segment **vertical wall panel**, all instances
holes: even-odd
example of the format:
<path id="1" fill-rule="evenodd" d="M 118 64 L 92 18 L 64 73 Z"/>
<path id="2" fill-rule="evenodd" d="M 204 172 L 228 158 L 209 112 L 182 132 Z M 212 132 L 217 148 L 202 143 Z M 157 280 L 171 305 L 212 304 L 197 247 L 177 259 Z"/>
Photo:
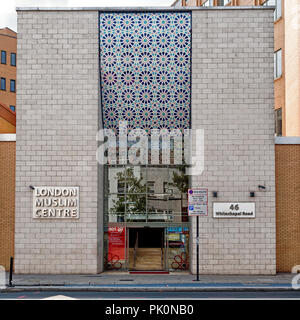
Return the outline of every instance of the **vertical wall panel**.
<path id="1" fill-rule="evenodd" d="M 5 267 L 6 270 L 9 270 L 10 261 L 10 257 L 14 255 L 14 233 L 15 211 L 15 153 L 16 142 L 0 142 L 0 265 Z"/>

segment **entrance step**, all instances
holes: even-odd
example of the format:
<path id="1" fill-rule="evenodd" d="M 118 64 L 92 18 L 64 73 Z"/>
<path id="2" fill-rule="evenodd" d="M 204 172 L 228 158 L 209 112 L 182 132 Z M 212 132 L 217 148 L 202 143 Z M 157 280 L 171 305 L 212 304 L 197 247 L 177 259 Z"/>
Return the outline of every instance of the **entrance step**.
<path id="1" fill-rule="evenodd" d="M 134 264 L 134 249 L 130 247 L 129 254 L 129 267 L 131 270 L 144 271 L 161 271 L 163 270 L 164 262 L 162 259 L 162 255 L 164 256 L 164 250 L 163 253 L 162 253 L 161 248 L 137 248 L 136 254 L 135 265 Z"/>

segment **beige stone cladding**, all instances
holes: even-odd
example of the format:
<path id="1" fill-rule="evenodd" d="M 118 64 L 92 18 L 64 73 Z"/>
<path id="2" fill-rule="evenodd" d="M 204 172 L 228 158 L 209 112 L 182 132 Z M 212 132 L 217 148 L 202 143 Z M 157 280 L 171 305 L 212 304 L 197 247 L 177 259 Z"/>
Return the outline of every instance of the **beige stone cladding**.
<path id="1" fill-rule="evenodd" d="M 99 242 L 97 231 L 97 209 L 98 193 L 97 186 L 96 135 L 98 128 L 98 74 L 99 70 L 98 55 L 98 11 L 18 11 L 18 76 L 19 81 L 18 92 L 16 178 L 15 268 L 17 273 L 95 273 L 102 268 L 97 258 Z M 80 219 L 70 220 L 40 220 L 32 218 L 32 192 L 29 186 L 78 186 L 80 190 Z"/>
<path id="2" fill-rule="evenodd" d="M 192 186 L 209 188 L 209 206 L 208 217 L 200 217 L 200 273 L 205 274 L 274 274 L 276 269 L 275 187 L 274 150 L 274 119 L 273 112 L 274 101 L 273 64 L 273 10 L 222 9 L 224 10 L 192 11 L 192 129 L 204 129 L 205 142 L 204 147 L 204 172 L 199 176 L 192 177 Z M 213 219 L 212 207 L 214 202 L 256 202 L 256 219 Z M 196 271 L 196 244 L 195 233 L 196 223 L 193 217 L 192 272 Z M 218 198 L 212 198 L 212 191 L 218 191 Z M 266 190 L 259 190 L 258 185 L 266 186 Z M 255 191 L 255 198 L 250 197 L 250 191 Z"/>

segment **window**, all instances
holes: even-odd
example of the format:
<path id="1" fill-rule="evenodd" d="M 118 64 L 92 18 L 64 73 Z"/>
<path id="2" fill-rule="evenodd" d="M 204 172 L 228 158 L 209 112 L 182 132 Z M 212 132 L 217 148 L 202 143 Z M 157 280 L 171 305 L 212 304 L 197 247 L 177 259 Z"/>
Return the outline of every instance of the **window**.
<path id="1" fill-rule="evenodd" d="M 218 6 L 224 6 L 228 5 L 231 1 L 232 0 L 218 0 L 217 3 Z"/>
<path id="2" fill-rule="evenodd" d="M 6 79 L 5 78 L 1 78 L 1 90 L 4 90 L 5 92 L 6 88 Z"/>
<path id="3" fill-rule="evenodd" d="M 169 183 L 168 182 L 163 182 L 163 193 L 166 194 L 170 191 L 168 189 Z"/>
<path id="4" fill-rule="evenodd" d="M 166 166 L 162 165 L 152 166 L 125 166 L 121 165 L 113 166 L 108 165 L 105 176 L 106 178 L 105 196 L 106 200 L 105 205 L 105 222 L 122 222 L 126 221 L 139 222 L 147 221 L 152 222 L 188 222 L 186 216 L 182 217 L 187 205 L 187 191 L 189 182 L 185 173 L 185 167 L 179 168 L 172 165 Z M 169 184 L 173 188 L 166 188 Z M 147 180 L 148 177 L 153 180 Z M 172 215 L 170 213 L 171 209 Z"/>
<path id="5" fill-rule="evenodd" d="M 117 189 L 118 193 L 125 193 L 125 183 L 124 181 L 118 181 Z M 128 189 L 126 190 L 127 192 L 128 190 Z"/>
<path id="6" fill-rule="evenodd" d="M 274 21 L 278 20 L 282 15 L 282 5 L 281 0 L 268 0 L 263 3 L 263 6 L 275 6 L 274 19 Z"/>
<path id="7" fill-rule="evenodd" d="M 11 66 L 16 66 L 16 53 L 11 53 Z"/>
<path id="8" fill-rule="evenodd" d="M 148 181 L 147 185 L 148 187 L 148 193 L 150 194 L 154 194 L 155 192 L 155 187 L 154 189 L 155 183 L 154 181 Z"/>
<path id="9" fill-rule="evenodd" d="M 3 51 L 2 49 L 1 54 L 1 64 L 6 64 L 6 51 Z"/>
<path id="10" fill-rule="evenodd" d="M 201 5 L 205 7 L 213 6 L 213 0 L 208 0 Z"/>
<path id="11" fill-rule="evenodd" d="M 10 104 L 10 109 L 15 112 L 15 106 L 11 105 Z"/>
<path id="12" fill-rule="evenodd" d="M 279 19 L 282 15 L 282 5 L 281 0 L 276 0 L 276 10 L 274 16 L 275 14 L 275 21 Z"/>
<path id="13" fill-rule="evenodd" d="M 15 84 L 15 80 L 10 80 L 10 92 L 16 92 Z"/>
<path id="14" fill-rule="evenodd" d="M 164 194 L 172 194 L 174 193 L 174 189 L 170 186 L 173 186 L 168 182 L 164 182 L 163 185 Z"/>
<path id="15" fill-rule="evenodd" d="M 280 78 L 282 75 L 282 50 L 280 49 L 274 53 L 274 79 Z"/>
<path id="16" fill-rule="evenodd" d="M 275 110 L 275 135 L 278 136 L 282 136 L 282 108 L 280 108 Z"/>

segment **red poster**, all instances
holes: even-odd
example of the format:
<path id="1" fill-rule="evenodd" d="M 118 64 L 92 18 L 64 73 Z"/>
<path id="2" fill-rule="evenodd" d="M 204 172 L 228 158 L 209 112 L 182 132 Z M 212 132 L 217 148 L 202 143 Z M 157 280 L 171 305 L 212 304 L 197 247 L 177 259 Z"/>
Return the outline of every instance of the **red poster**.
<path id="1" fill-rule="evenodd" d="M 125 258 L 125 227 L 109 227 L 108 229 L 109 251 L 109 256 L 114 257 L 112 256 L 117 256 L 118 258 L 116 259 L 120 260 L 124 260 Z"/>

